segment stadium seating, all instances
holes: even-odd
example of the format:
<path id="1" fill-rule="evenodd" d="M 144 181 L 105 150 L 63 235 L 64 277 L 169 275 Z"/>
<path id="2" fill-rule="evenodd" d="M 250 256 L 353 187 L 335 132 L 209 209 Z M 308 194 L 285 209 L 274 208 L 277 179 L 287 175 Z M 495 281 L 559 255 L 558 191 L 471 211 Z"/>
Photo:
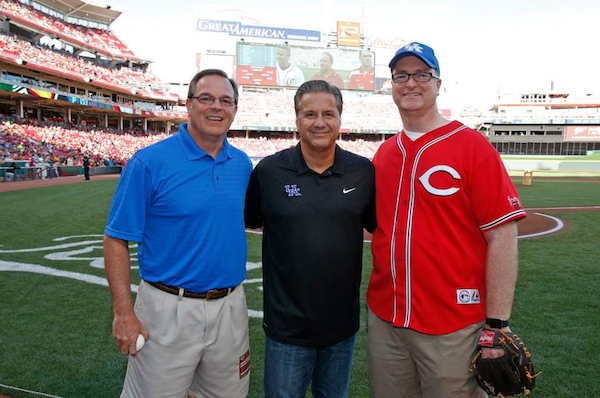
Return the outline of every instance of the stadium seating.
<path id="1" fill-rule="evenodd" d="M 80 25 L 72 24 L 39 11 L 28 5 L 16 1 L 4 0 L 0 0 L 0 12 L 6 15 L 47 33 L 75 43 L 88 48 L 108 54 L 114 57 L 126 58 L 132 60 L 139 60 L 131 50 L 115 36 L 112 32 L 97 28 L 92 28 Z"/>
<path id="2" fill-rule="evenodd" d="M 111 161 L 116 164 L 123 164 L 132 156 L 134 152 L 152 143 L 167 137 L 166 133 L 159 133 L 119 132 L 103 129 L 87 128 L 83 126 L 71 126 L 35 121 L 6 118 L 0 125 L 0 147 L 1 151 L 0 160 L 27 160 L 34 159 L 37 163 L 43 160 L 49 163 L 58 162 L 65 165 L 72 161 L 74 165 L 79 165 L 84 154 L 91 155 L 92 162 L 97 166 Z"/>
<path id="3" fill-rule="evenodd" d="M 239 108 L 234 124 L 234 128 L 243 130 L 247 126 L 266 126 L 271 129 L 281 128 L 285 131 L 295 130 L 295 115 L 293 103 L 294 90 L 287 89 L 260 91 L 246 89 L 242 91 L 239 103 Z M 401 123 L 397 109 L 389 95 L 361 95 L 348 91 L 343 91 L 344 104 L 343 109 L 341 130 L 347 132 L 374 132 L 383 130 L 387 132 L 396 131 L 401 128 Z"/>
<path id="4" fill-rule="evenodd" d="M 55 50 L 45 46 L 35 45 L 30 42 L 12 35 L 0 34 L 0 58 L 15 62 L 19 59 L 28 63 L 30 68 L 36 65 L 46 71 L 55 73 L 60 76 L 65 76 L 83 82 L 93 81 L 98 85 L 103 85 L 128 92 L 135 91 L 137 95 L 151 98 L 177 100 L 179 97 L 175 94 L 169 92 L 169 87 L 156 76 L 149 72 L 138 71 L 124 66 L 110 69 L 95 64 L 87 59 L 73 56 L 70 52 Z"/>
<path id="5" fill-rule="evenodd" d="M 64 120 L 38 120 L 18 119 L 0 116 L 0 163 L 7 159 L 54 163 L 58 162 L 77 166 L 84 153 L 92 156 L 93 163 L 97 165 L 108 161 L 122 165 L 139 149 L 168 136 L 163 132 L 117 131 L 110 129 L 64 123 Z M 170 87 L 154 75 L 131 63 L 119 62 L 119 68 L 94 60 L 92 53 L 87 57 L 40 43 L 38 34 L 35 40 L 0 31 L 0 60 L 13 65 L 27 65 L 26 69 L 36 70 L 46 74 L 64 77 L 87 84 L 92 83 L 111 91 L 133 93 L 138 97 L 150 99 L 146 103 L 142 101 L 137 105 L 130 103 L 139 111 L 152 110 L 153 99 L 168 100 L 181 105 L 176 109 L 169 109 L 183 114 L 187 111 L 176 94 L 170 92 Z M 296 89 L 275 88 L 241 87 L 238 111 L 232 126 L 231 142 L 254 158 L 260 158 L 297 144 L 293 99 Z M 18 22 L 19 26 L 72 45 L 75 49 L 104 55 L 122 60 L 140 60 L 113 33 L 107 30 L 74 24 L 47 14 L 17 0 L 0 0 L 0 13 Z M 341 147 L 371 158 L 383 139 L 400 128 L 400 118 L 390 96 L 344 91 L 344 108 L 342 116 L 342 133 L 338 142 Z M 20 85 L 35 87 L 42 82 L 28 77 L 8 73 L 5 78 Z"/>
<path id="6" fill-rule="evenodd" d="M 110 163 L 125 164 L 136 151 L 169 136 L 165 133 L 143 133 L 132 131 L 122 132 L 106 129 L 87 128 L 86 126 L 64 125 L 45 121 L 20 120 L 4 117 L 0 127 L 0 163 L 12 161 L 29 161 L 33 159 L 35 164 L 42 163 L 80 166 L 83 154 L 89 154 L 94 165 L 102 165 Z M 261 158 L 296 145 L 298 141 L 294 138 L 280 138 L 268 139 L 264 137 L 256 138 L 229 137 L 230 142 L 254 158 Z M 382 141 L 352 140 L 345 136 L 337 142 L 343 148 L 369 158 L 373 156 Z"/>

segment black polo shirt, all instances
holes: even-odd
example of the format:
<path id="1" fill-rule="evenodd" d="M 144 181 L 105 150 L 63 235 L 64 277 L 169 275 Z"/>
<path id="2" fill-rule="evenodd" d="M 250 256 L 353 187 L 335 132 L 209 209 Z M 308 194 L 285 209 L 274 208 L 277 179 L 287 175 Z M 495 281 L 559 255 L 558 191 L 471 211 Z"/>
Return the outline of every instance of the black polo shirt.
<path id="1" fill-rule="evenodd" d="M 298 146 L 282 151 L 262 160 L 252 172 L 246 198 L 246 227 L 253 228 L 264 227 L 262 256 L 264 293 L 264 329 L 267 336 L 282 343 L 316 347 L 331 345 L 348 339 L 359 330 L 360 297 L 363 245 L 363 227 L 372 232 L 375 226 L 374 195 L 374 167 L 368 159 L 344 150 L 336 145 L 334 165 L 320 175 L 309 169 Z"/>

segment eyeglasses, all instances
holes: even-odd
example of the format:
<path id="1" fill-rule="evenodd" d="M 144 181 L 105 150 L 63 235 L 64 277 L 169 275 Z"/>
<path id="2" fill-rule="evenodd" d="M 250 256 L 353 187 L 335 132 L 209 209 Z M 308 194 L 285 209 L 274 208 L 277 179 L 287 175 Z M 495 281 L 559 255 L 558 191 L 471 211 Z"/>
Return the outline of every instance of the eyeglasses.
<path id="1" fill-rule="evenodd" d="M 213 96 L 206 94 L 198 96 L 191 96 L 187 98 L 192 99 L 197 99 L 202 105 L 209 106 L 213 104 L 217 99 L 221 105 L 221 106 L 225 107 L 229 107 L 231 108 L 237 105 L 236 101 L 230 97 L 225 97 L 217 98 Z"/>
<path id="2" fill-rule="evenodd" d="M 412 74 L 406 73 L 400 73 L 392 74 L 392 81 L 395 83 L 407 83 L 411 76 L 412 76 L 415 82 L 421 82 L 419 83 L 429 82 L 433 78 L 437 79 L 440 78 L 436 76 L 430 72 L 417 72 Z"/>

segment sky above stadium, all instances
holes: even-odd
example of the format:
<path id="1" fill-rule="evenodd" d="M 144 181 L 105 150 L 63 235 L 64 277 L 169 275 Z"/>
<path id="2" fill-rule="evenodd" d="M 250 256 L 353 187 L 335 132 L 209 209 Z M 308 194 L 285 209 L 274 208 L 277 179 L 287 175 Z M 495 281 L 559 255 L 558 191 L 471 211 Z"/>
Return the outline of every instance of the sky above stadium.
<path id="1" fill-rule="evenodd" d="M 167 82 L 187 83 L 195 72 L 196 41 L 199 37 L 195 29 L 197 19 L 207 18 L 207 10 L 237 11 L 245 20 L 256 25 L 320 31 L 324 33 L 334 31 L 338 20 L 361 22 L 363 35 L 397 37 L 410 41 L 420 41 L 434 48 L 440 63 L 443 85 L 448 98 L 463 107 L 470 106 L 483 108 L 492 103 L 498 92 L 512 93 L 549 91 L 552 87 L 557 91 L 583 95 L 592 93 L 600 96 L 600 46 L 598 42 L 597 24 L 600 19 L 600 3 L 596 0 L 506 0 L 498 1 L 462 0 L 393 2 L 388 0 L 306 0 L 300 1 L 232 0 L 107 0 L 109 4 L 124 14 L 112 25 L 113 31 L 140 57 L 153 62 L 152 71 Z"/>

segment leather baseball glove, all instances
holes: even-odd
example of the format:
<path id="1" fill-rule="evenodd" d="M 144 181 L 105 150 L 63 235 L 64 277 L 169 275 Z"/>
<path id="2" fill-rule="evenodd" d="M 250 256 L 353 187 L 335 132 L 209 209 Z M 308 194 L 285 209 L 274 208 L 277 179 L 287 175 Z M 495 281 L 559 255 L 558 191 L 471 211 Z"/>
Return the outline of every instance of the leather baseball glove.
<path id="1" fill-rule="evenodd" d="M 480 387 L 489 394 L 503 398 L 515 396 L 528 395 L 535 385 L 535 380 L 541 373 L 535 374 L 531 356 L 527 348 L 519 337 L 513 333 L 500 330 L 493 330 L 483 329 L 480 335 L 478 349 L 473 358 L 470 370 L 474 375 Z M 504 355 L 500 357 L 491 359 L 482 359 L 481 354 L 481 347 L 499 348 L 504 350 Z"/>

